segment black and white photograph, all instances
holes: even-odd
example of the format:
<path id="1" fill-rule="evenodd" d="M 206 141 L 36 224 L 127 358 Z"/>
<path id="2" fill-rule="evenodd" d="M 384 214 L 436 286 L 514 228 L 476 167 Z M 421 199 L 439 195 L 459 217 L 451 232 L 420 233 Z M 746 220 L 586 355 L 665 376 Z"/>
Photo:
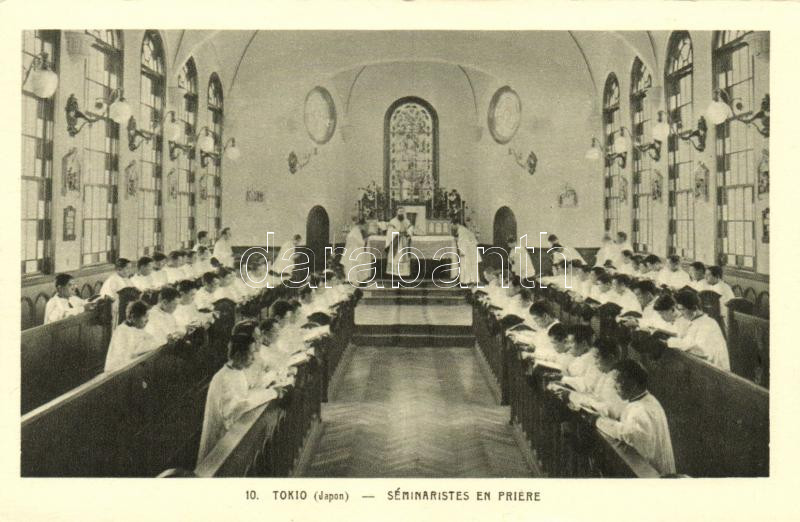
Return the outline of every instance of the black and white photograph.
<path id="1" fill-rule="evenodd" d="M 8 422 L 20 442 L 12 455 L 18 480 L 54 479 L 52 488 L 86 478 L 158 489 L 180 484 L 182 504 L 191 504 L 193 483 L 207 493 L 245 478 L 230 504 L 262 505 L 264 515 L 308 502 L 350 509 L 374 499 L 400 506 L 513 504 L 521 520 L 533 520 L 540 505 L 569 502 L 567 492 L 598 487 L 697 488 L 715 478 L 715 492 L 753 477 L 765 486 L 784 456 L 775 450 L 774 357 L 793 349 L 771 343 L 772 250 L 788 248 L 785 232 L 770 244 L 770 189 L 780 190 L 786 152 L 770 184 L 770 95 L 788 63 L 771 68 L 771 49 L 785 55 L 768 23 L 750 17 L 697 30 L 690 16 L 641 19 L 626 29 L 548 28 L 303 28 L 274 28 L 256 18 L 236 29 L 223 24 L 226 9 L 218 4 L 220 28 L 181 27 L 180 18 L 155 17 L 152 26 L 64 19 L 62 26 L 27 24 L 3 40 L 18 40 L 19 86 L 20 128 L 6 127 L 10 155 L 20 154 L 19 245 L 20 302 L 7 305 L 9 323 L 21 318 L 17 384 L 4 398 L 19 417 Z M 790 228 L 794 218 L 779 211 L 777 224 Z M 623 504 L 624 493 L 605 499 Z"/>

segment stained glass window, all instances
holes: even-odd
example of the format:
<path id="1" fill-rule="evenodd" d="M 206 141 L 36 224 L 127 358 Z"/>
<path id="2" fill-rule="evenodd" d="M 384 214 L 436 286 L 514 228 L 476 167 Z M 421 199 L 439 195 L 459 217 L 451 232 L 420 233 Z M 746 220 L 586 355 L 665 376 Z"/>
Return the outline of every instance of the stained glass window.
<path id="1" fill-rule="evenodd" d="M 426 102 L 416 99 L 409 99 L 393 105 L 388 116 L 387 124 L 388 168 L 388 189 L 392 200 L 406 202 L 424 202 L 430 200 L 437 185 L 437 156 L 436 143 L 438 130 L 435 112 Z"/>
<path id="2" fill-rule="evenodd" d="M 632 153 L 632 246 L 636 252 L 645 253 L 651 252 L 653 247 L 652 192 L 653 161 L 648 152 L 643 152 L 634 147 Z M 634 143 L 644 143 L 650 138 L 653 119 L 651 105 L 647 95 L 652 83 L 652 76 L 649 70 L 640 59 L 636 58 L 632 67 L 630 100 L 632 123 L 632 138 Z"/>
<path id="3" fill-rule="evenodd" d="M 689 259 L 694 259 L 694 149 L 688 141 L 683 141 L 676 134 L 670 134 L 667 144 L 668 178 L 668 254 L 676 254 Z M 693 109 L 693 52 L 691 39 L 688 32 L 680 31 L 672 34 L 668 50 L 665 80 L 665 92 L 670 121 L 680 129 L 687 130 L 693 127 L 695 120 Z"/>
<path id="4" fill-rule="evenodd" d="M 137 198 L 138 208 L 138 225 L 137 250 L 139 256 L 150 255 L 156 251 L 163 251 L 162 211 L 163 135 L 161 121 L 163 120 L 165 100 L 164 51 L 159 34 L 155 31 L 146 31 L 143 41 L 141 52 L 140 118 L 137 122 L 139 127 L 153 133 L 152 139 L 140 145 L 139 164 L 139 182 Z"/>
<path id="5" fill-rule="evenodd" d="M 28 84 L 22 84 L 22 147 L 21 162 L 22 201 L 21 269 L 22 275 L 50 272 L 52 252 L 51 235 L 54 103 L 55 97 L 41 99 L 28 90 Z M 22 31 L 22 60 L 23 74 L 30 69 L 35 58 L 43 54 L 50 69 L 58 72 L 58 31 Z"/>
<path id="6" fill-rule="evenodd" d="M 176 170 L 171 181 L 170 191 L 174 191 L 176 199 L 177 226 L 176 231 L 177 244 L 182 248 L 189 248 L 193 246 L 195 235 L 195 181 L 196 159 L 194 153 L 181 153 L 176 162 Z M 195 135 L 196 131 L 198 112 L 198 83 L 197 70 L 193 58 L 189 58 L 180 71 L 177 84 L 182 96 L 176 110 L 177 121 L 182 125 L 184 145 L 188 145 L 188 141 Z"/>
<path id="7" fill-rule="evenodd" d="M 620 230 L 620 210 L 621 202 L 626 196 L 625 192 L 627 189 L 618 160 L 610 160 L 606 155 L 604 159 L 605 163 L 604 174 L 604 208 L 605 230 L 613 235 Z M 619 135 L 622 126 L 620 114 L 620 93 L 619 82 L 613 73 L 608 76 L 605 85 L 603 99 L 604 144 L 606 150 L 610 150 L 613 146 L 615 136 Z"/>
<path id="8" fill-rule="evenodd" d="M 85 266 L 113 262 L 118 248 L 117 211 L 119 164 L 119 125 L 102 113 L 97 115 L 102 118 L 90 126 L 84 127 L 80 134 L 83 144 L 83 192 L 81 265 Z M 90 48 L 86 62 L 84 84 L 84 102 L 81 107 L 94 108 L 96 99 L 109 100 L 113 92 L 122 86 L 123 53 L 121 36 L 118 31 L 100 30 L 89 33 L 95 38 Z"/>
<path id="9" fill-rule="evenodd" d="M 755 269 L 756 239 L 755 194 L 757 163 L 761 156 L 755 149 L 756 132 L 750 125 L 734 122 L 726 122 L 716 127 L 717 228 L 717 251 L 720 263 L 746 269 Z M 728 98 L 737 104 L 737 113 L 746 113 L 759 109 L 754 104 L 754 84 L 755 64 L 748 45 L 743 39 L 747 31 L 722 31 L 715 34 L 715 47 L 713 53 L 714 87 L 725 92 Z"/>

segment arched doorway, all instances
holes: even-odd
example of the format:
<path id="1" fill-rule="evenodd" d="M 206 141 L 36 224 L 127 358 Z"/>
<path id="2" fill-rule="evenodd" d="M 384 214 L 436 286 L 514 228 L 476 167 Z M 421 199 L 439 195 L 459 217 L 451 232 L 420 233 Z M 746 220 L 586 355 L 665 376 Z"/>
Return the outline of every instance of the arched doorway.
<path id="1" fill-rule="evenodd" d="M 317 205 L 309 211 L 307 219 L 305 245 L 313 254 L 313 271 L 324 269 L 325 263 L 325 248 L 331 245 L 329 236 L 330 226 L 329 216 L 324 207 Z"/>
<path id="2" fill-rule="evenodd" d="M 517 225 L 515 216 L 512 210 L 508 206 L 503 206 L 498 209 L 495 214 L 493 224 L 493 245 L 506 248 L 509 238 L 513 237 L 517 238 Z"/>

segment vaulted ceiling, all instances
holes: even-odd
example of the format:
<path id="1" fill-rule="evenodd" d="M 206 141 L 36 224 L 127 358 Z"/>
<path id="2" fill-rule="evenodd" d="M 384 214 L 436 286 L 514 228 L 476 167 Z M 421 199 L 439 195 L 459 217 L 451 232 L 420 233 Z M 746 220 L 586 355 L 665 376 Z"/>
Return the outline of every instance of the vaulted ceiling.
<path id="1" fill-rule="evenodd" d="M 453 64 L 512 83 L 517 78 L 529 78 L 530 73 L 537 73 L 538 78 L 558 89 L 567 80 L 595 94 L 602 85 L 602 75 L 611 50 L 617 45 L 627 47 L 654 71 L 658 71 L 663 52 L 658 49 L 651 31 L 604 32 L 592 31 L 536 31 L 520 32 L 498 31 L 188 31 L 180 31 L 174 51 L 175 63 L 180 64 L 200 47 L 210 46 L 216 56 L 229 94 L 235 91 L 243 78 L 260 76 L 263 82 L 299 74 L 326 77 L 340 76 L 349 72 L 354 83 L 363 68 L 382 63 L 417 61 Z"/>

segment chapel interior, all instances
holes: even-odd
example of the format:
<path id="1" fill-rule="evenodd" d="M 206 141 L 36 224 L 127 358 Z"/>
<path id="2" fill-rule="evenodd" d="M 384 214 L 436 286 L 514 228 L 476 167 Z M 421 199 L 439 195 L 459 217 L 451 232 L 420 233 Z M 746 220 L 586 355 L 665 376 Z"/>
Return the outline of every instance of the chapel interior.
<path id="1" fill-rule="evenodd" d="M 48 477 L 742 477 L 769 476 L 769 32 L 757 31 L 433 31 L 35 30 L 22 32 L 21 227 L 21 474 Z M 352 240 L 376 253 L 371 280 L 348 278 Z M 192 308 L 191 320 L 158 338 L 156 324 L 175 325 L 173 301 Z M 460 252 L 461 285 L 447 285 L 447 247 Z M 416 247 L 423 259 L 399 258 L 395 247 Z M 128 352 L 112 365 L 110 347 Z M 647 420 L 639 432 L 631 427 L 637 415 Z M 300 273 L 304 284 L 285 284 Z"/>

